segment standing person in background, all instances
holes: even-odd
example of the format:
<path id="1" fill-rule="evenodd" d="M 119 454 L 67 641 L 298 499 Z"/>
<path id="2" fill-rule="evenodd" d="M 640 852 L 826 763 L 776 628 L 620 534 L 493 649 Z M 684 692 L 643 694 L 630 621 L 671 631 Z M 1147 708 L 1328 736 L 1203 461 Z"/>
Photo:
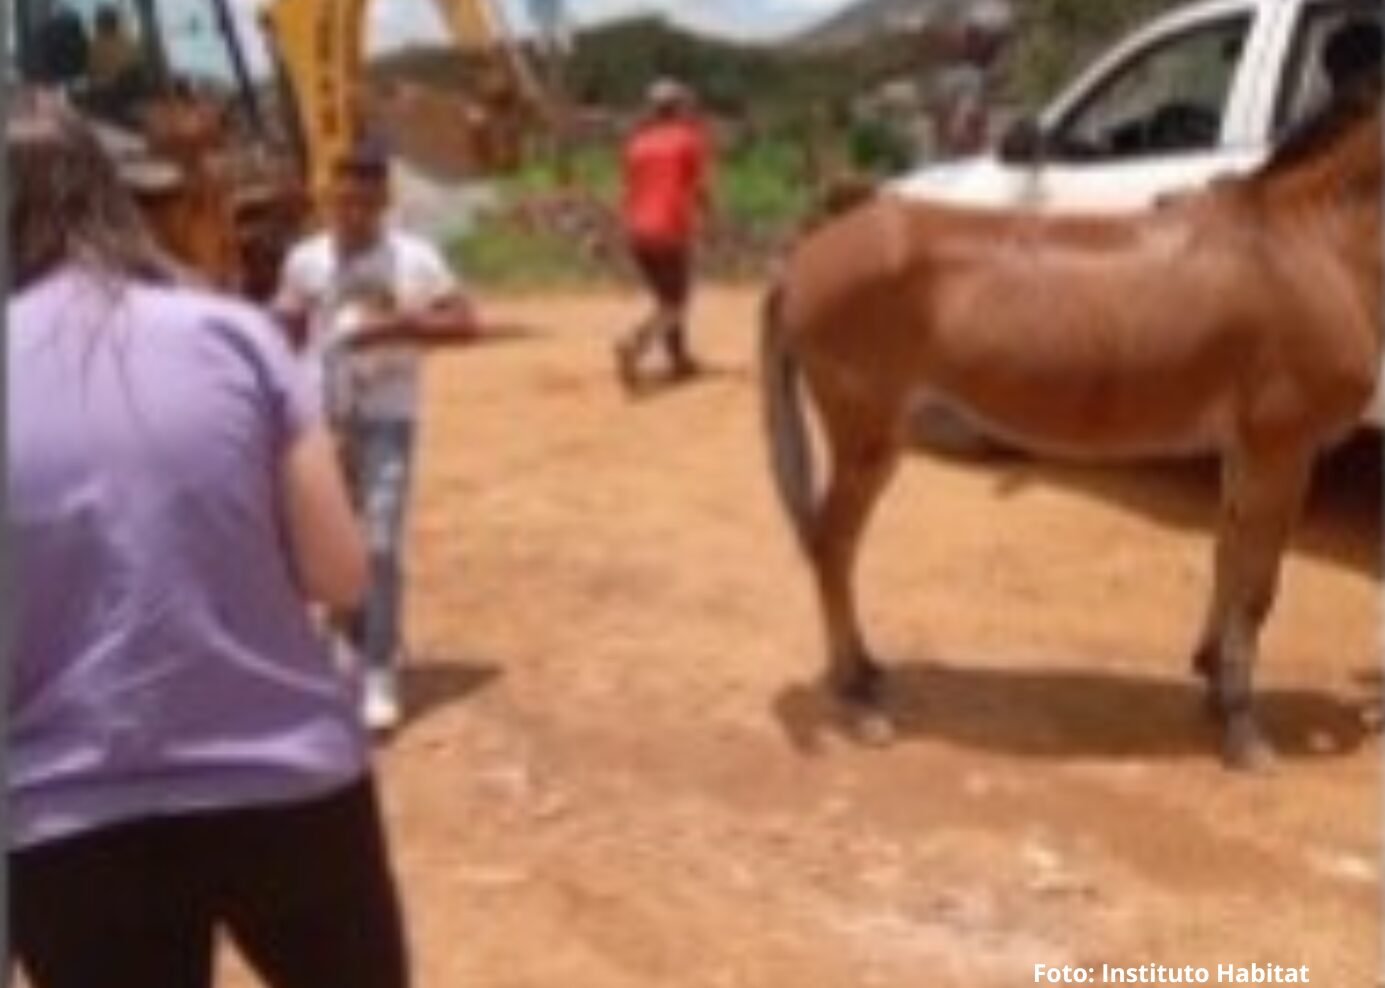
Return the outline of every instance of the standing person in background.
<path id="1" fill-rule="evenodd" d="M 7 774 L 10 945 L 33 988 L 211 988 L 216 930 L 223 928 L 267 984 L 280 988 L 406 988 L 404 933 L 367 754 L 348 683 L 334 667 L 309 618 L 308 600 L 342 608 L 360 599 L 366 580 L 365 551 L 325 429 L 293 354 L 265 316 L 242 303 L 182 285 L 151 239 L 113 167 L 86 126 L 51 101 L 19 94 L 4 123 L 11 196 L 7 234 L 14 286 L 7 302 L 8 520 L 18 570 L 9 666 Z"/>
<path id="2" fill-rule="evenodd" d="M 648 92 L 649 114 L 625 145 L 623 156 L 623 227 L 631 253 L 652 299 L 653 312 L 616 345 L 618 375 L 628 391 L 640 383 L 641 364 L 651 346 L 662 341 L 674 380 L 692 377 L 699 367 L 690 352 L 687 337 L 687 320 L 692 285 L 694 245 L 699 219 L 709 211 L 708 175 L 711 154 L 704 131 L 693 113 L 694 95 L 683 85 L 669 78 L 654 82 Z"/>
<path id="3" fill-rule="evenodd" d="M 976 154 L 985 148 L 989 132 L 989 62 L 985 49 L 985 39 L 975 27 L 968 23 L 960 26 L 951 41 L 951 60 L 937 72 L 934 108 L 935 130 L 934 145 L 943 157 L 952 158 Z"/>
<path id="4" fill-rule="evenodd" d="M 471 304 L 443 257 L 432 244 L 388 224 L 390 170 L 377 145 L 358 149 L 336 164 L 328 229 L 295 247 L 286 259 L 273 308 L 303 343 L 308 365 L 331 415 L 349 468 L 353 499 L 366 524 L 370 563 L 370 586 L 364 605 L 344 616 L 344 662 L 363 674 L 362 717 L 373 731 L 387 731 L 398 725 L 402 712 L 398 672 L 403 661 L 403 547 L 414 452 L 419 384 L 417 346 L 470 341 L 477 330 Z"/>
<path id="5" fill-rule="evenodd" d="M 125 27 L 118 9 L 106 3 L 97 9 L 94 24 L 95 30 L 89 46 L 87 58 L 87 74 L 91 85 L 102 89 L 112 87 L 121 82 L 123 77 L 140 69 L 141 53 L 137 43 Z"/>
<path id="6" fill-rule="evenodd" d="M 34 30 L 30 54 L 32 62 L 25 73 L 37 83 L 58 88 L 65 88 L 79 80 L 87 69 L 90 42 L 82 18 L 63 0 L 38 0 L 32 11 Z"/>
<path id="7" fill-rule="evenodd" d="M 991 108 L 999 60 L 1013 32 L 1014 10 L 1009 0 L 975 0 L 959 12 L 955 21 L 940 28 L 944 51 L 944 63 L 937 73 L 933 95 L 934 149 L 941 156 L 947 158 L 978 154 L 989 145 L 991 133 Z"/>
<path id="8" fill-rule="evenodd" d="M 136 109 L 147 92 L 142 52 L 137 41 L 127 29 L 117 8 L 108 4 L 96 9 L 95 30 L 90 43 L 87 58 L 87 74 L 88 90 L 84 99 L 93 112 L 129 127 L 139 127 Z"/>

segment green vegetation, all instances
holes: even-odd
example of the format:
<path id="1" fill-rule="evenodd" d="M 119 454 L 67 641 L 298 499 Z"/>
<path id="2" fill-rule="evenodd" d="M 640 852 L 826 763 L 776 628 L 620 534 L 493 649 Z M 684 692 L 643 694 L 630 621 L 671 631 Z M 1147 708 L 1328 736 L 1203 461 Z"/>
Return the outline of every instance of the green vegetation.
<path id="1" fill-rule="evenodd" d="M 616 148 L 612 145 L 591 143 L 567 151 L 561 159 L 553 155 L 531 157 L 519 170 L 499 181 L 501 190 L 511 199 L 524 195 L 553 193 L 565 187 L 580 189 L 590 196 L 606 202 L 613 202 L 618 195 L 620 182 Z"/>
<path id="2" fill-rule="evenodd" d="M 744 144 L 725 155 L 719 167 L 716 184 L 716 199 L 719 216 L 737 229 L 773 233 L 797 221 L 808 207 L 812 195 L 806 157 L 798 142 L 770 136 Z"/>
<path id="3" fill-rule="evenodd" d="M 613 280 L 621 273 L 617 270 L 598 263 L 575 243 L 552 232 L 520 228 L 495 218 L 484 221 L 470 234 L 453 242 L 449 247 L 450 258 L 470 283 L 491 288 L 523 290 L 532 288 L 573 287 Z"/>
<path id="4" fill-rule="evenodd" d="M 610 144 L 579 149 L 569 154 L 565 169 L 552 160 L 536 161 L 498 183 L 501 207 L 451 245 L 452 256 L 470 280 L 487 286 L 520 289 L 546 284 L 569 285 L 629 277 L 618 219 L 619 176 L 618 147 Z M 754 273 L 765 255 L 784 239 L 812 204 L 811 184 L 806 177 L 807 163 L 798 142 L 772 134 L 741 141 L 724 152 L 718 164 L 714 181 L 715 215 L 702 248 L 702 268 L 719 277 L 734 277 Z"/>
<path id="5" fill-rule="evenodd" d="M 733 277 L 756 272 L 810 210 L 826 178 L 846 172 L 883 177 L 911 167 L 915 153 L 900 120 L 852 113 L 852 103 L 887 80 L 912 79 L 926 85 L 934 54 L 921 39 L 887 32 L 854 49 L 833 51 L 735 46 L 682 34 L 654 20 L 618 23 L 584 35 L 563 72 L 565 89 L 582 105 L 600 108 L 608 117 L 607 136 L 566 151 L 561 159 L 543 157 L 498 182 L 502 206 L 452 247 L 457 262 L 478 282 L 507 287 L 579 283 L 629 277 L 616 211 L 619 188 L 617 126 L 638 109 L 649 80 L 670 73 L 691 83 L 720 124 L 724 139 L 715 184 L 716 215 L 701 253 L 701 267 L 715 276 Z M 1019 110 L 1038 108 L 1097 51 L 1133 25 L 1183 0 L 1018 0 L 1019 30 L 1000 67 L 1006 101 Z M 465 87 L 476 69 L 454 53 L 414 52 L 379 65 L 381 73 L 447 87 Z"/>
<path id="6" fill-rule="evenodd" d="M 546 285 L 571 285 L 612 279 L 620 273 L 607 255 L 606 240 L 618 191 L 618 174 L 613 150 L 594 147 L 572 150 L 561 164 L 553 158 L 537 158 L 498 182 L 500 208 L 482 217 L 476 228 L 449 245 L 452 257 L 471 281 L 488 286 L 521 289 Z"/>

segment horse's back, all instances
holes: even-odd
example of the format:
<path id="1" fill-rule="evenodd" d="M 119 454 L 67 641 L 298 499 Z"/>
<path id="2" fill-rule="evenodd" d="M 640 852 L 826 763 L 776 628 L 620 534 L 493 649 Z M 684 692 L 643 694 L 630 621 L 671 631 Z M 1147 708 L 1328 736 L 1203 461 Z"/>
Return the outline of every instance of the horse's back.
<path id="1" fill-rule="evenodd" d="M 782 276 L 786 324 L 798 331 L 807 331 L 807 326 L 838 320 L 858 304 L 866 294 L 897 275 L 900 267 L 901 231 L 891 203 L 885 197 L 875 196 L 823 223 L 800 241 L 791 254 Z"/>

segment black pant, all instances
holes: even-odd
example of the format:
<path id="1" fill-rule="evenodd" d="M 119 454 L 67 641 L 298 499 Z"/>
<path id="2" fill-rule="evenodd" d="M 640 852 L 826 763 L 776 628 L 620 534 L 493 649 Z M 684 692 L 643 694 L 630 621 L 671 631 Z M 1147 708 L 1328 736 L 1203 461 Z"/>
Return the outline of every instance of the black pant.
<path id="1" fill-rule="evenodd" d="M 222 926 L 265 982 L 275 988 L 405 988 L 408 978 L 401 914 L 389 866 L 373 782 L 366 780 L 324 798 L 294 805 L 200 813 L 122 824 L 10 854 L 10 936 L 15 956 L 35 988 L 211 988 L 215 930 Z"/>
<path id="2" fill-rule="evenodd" d="M 691 252 L 689 248 L 677 245 L 649 244 L 632 242 L 631 252 L 648 289 L 661 305 L 671 308 L 680 308 L 686 305 L 691 290 L 692 264 Z"/>
<path id="3" fill-rule="evenodd" d="M 637 355 L 642 355 L 657 339 L 661 339 L 675 368 L 687 367 L 691 362 L 687 343 L 686 310 L 692 287 L 692 252 L 687 246 L 642 243 L 634 240 L 630 245 L 630 250 L 646 287 L 657 303 L 659 311 L 649 320 L 637 327 L 633 336 L 633 346 Z"/>

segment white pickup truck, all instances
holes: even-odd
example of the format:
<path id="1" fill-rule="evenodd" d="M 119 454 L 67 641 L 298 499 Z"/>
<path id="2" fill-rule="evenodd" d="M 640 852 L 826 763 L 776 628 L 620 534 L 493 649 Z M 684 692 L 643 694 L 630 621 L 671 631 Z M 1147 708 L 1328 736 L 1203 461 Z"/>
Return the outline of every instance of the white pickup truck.
<path id="1" fill-rule="evenodd" d="M 1202 0 L 1157 18 L 1118 43 L 1080 75 L 1034 120 L 1019 121 L 988 155 L 927 166 L 894 182 L 893 191 L 907 196 L 979 207 L 1031 208 L 1046 211 L 1116 212 L 1148 206 L 1160 195 L 1201 185 L 1216 176 L 1252 170 L 1286 130 L 1326 96 L 1321 54 L 1325 41 L 1350 21 L 1385 21 L 1380 0 Z M 1370 425 L 1385 425 L 1385 390 L 1381 388 L 1367 415 Z"/>

